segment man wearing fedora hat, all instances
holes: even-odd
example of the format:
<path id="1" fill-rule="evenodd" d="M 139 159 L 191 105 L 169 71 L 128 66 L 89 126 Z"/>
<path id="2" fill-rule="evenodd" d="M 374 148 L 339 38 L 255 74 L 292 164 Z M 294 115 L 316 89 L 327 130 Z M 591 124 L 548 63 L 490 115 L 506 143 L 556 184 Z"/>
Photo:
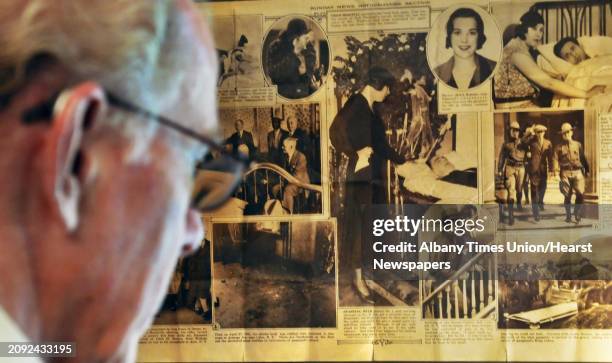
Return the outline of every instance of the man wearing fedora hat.
<path id="1" fill-rule="evenodd" d="M 520 138 L 520 125 L 515 121 L 510 122 L 510 140 L 502 145 L 498 163 L 498 175 L 504 176 L 505 186 L 508 192 L 507 197 L 508 219 L 508 225 L 514 225 L 514 205 L 516 199 L 518 208 L 522 195 L 522 190 L 525 174 L 524 160 L 529 147 L 527 143 Z"/>
<path id="2" fill-rule="evenodd" d="M 555 147 L 553 155 L 553 161 L 555 173 L 559 171 L 560 182 L 559 184 L 561 193 L 564 195 L 564 203 L 566 215 L 565 222 L 572 222 L 571 203 L 572 194 L 576 193 L 574 215 L 577 224 L 581 219 L 581 206 L 584 200 L 585 180 L 584 176 L 589 174 L 589 166 L 585 156 L 581 143 L 572 139 L 573 133 L 573 128 L 570 123 L 564 122 L 561 127 L 560 133 L 562 136 L 563 141 Z"/>
<path id="3" fill-rule="evenodd" d="M 545 138 L 546 127 L 539 124 L 535 124 L 525 133 L 531 135 L 529 142 L 529 149 L 530 151 L 527 163 L 526 170 L 529 177 L 531 193 L 532 211 L 535 222 L 540 221 L 540 211 L 544 210 L 544 197 L 547 186 L 547 180 L 548 172 L 553 170 L 553 165 L 552 156 L 553 150 L 551 142 Z"/>

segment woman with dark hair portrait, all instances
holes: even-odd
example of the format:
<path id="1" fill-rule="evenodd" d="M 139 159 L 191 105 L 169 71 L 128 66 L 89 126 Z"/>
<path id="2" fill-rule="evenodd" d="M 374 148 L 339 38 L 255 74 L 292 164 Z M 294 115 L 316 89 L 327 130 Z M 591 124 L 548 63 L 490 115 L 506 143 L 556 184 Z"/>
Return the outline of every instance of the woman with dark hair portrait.
<path id="1" fill-rule="evenodd" d="M 269 76 L 273 84 L 277 85 L 278 93 L 286 98 L 297 99 L 308 96 L 318 89 L 316 69 L 316 53 L 312 42 L 313 32 L 307 25 L 304 19 L 295 18 L 288 23 L 287 27 L 270 46 L 268 60 L 268 68 Z"/>
<path id="2" fill-rule="evenodd" d="M 594 94 L 601 93 L 605 88 L 601 86 L 594 86 L 588 91 L 579 89 L 552 77 L 538 67 L 536 60 L 539 54 L 537 48 L 542 42 L 544 35 L 544 20 L 540 14 L 531 10 L 521 16 L 520 23 L 516 29 L 515 36 L 504 46 L 502 60 L 494 77 L 494 95 L 497 108 L 538 107 L 537 99 L 542 89 L 548 90 L 555 94 L 573 98 L 587 98 Z"/>
<path id="3" fill-rule="evenodd" d="M 483 46 L 486 41 L 486 37 L 484 33 L 484 23 L 480 15 L 474 10 L 470 8 L 459 8 L 451 14 L 446 25 L 446 48 L 452 48 L 453 52 L 453 56 L 446 62 L 435 68 L 435 72 L 444 83 L 451 87 L 461 89 L 468 89 L 479 85 L 489 77 L 495 68 L 497 63 L 477 53 Z"/>

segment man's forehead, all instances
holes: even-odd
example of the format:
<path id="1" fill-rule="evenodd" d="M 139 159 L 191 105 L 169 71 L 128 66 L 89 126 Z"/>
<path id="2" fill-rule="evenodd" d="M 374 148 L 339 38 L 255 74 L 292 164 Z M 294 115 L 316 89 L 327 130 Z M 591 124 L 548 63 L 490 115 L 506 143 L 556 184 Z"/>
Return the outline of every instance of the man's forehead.
<path id="1" fill-rule="evenodd" d="M 578 44 L 572 41 L 569 41 L 565 43 L 562 48 L 562 51 L 568 52 L 572 50 L 573 48 L 578 47 Z"/>
<path id="2" fill-rule="evenodd" d="M 217 67 L 216 54 L 211 34 L 206 22 L 199 12 L 198 8 L 189 1 L 176 1 L 181 40 L 180 56 L 185 58 L 185 62 L 180 62 L 184 69 L 176 69 L 174 73 L 169 75 L 179 77 L 178 93 L 174 105 L 169 107 L 167 115 L 175 120 L 201 134 L 217 135 L 218 131 L 216 92 Z"/>

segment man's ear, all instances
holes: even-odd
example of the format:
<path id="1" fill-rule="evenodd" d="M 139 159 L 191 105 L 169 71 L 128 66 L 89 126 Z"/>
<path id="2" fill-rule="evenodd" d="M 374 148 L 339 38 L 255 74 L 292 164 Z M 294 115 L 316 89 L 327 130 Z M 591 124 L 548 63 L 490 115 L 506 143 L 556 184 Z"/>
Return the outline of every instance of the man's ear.
<path id="1" fill-rule="evenodd" d="M 73 231 L 79 224 L 78 208 L 80 197 L 81 182 L 75 172 L 75 163 L 80 162 L 79 155 L 82 143 L 83 131 L 90 127 L 98 115 L 106 109 L 107 105 L 103 89 L 95 82 L 84 82 L 69 90 L 63 92 L 59 97 L 54 107 L 51 128 L 46 138 L 44 154 L 44 183 L 45 193 L 51 202 L 52 208 L 56 210 L 63 221 L 68 231 Z"/>

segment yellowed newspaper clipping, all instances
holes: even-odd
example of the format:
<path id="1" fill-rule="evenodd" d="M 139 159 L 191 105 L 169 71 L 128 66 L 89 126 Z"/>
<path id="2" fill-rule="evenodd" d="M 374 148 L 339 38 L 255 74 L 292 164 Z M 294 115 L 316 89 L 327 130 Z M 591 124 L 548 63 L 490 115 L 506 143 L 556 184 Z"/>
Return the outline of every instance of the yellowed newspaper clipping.
<path id="1" fill-rule="evenodd" d="M 207 236 L 195 254 L 180 259 L 164 301 L 149 332 L 141 339 L 138 362 L 379 361 L 518 361 L 545 362 L 612 361 L 612 69 L 612 1 L 403 0 L 254 1 L 197 2 L 211 25 L 218 57 L 218 124 L 224 147 L 247 157 L 251 164 L 229 202 L 212 213 L 203 215 Z"/>

